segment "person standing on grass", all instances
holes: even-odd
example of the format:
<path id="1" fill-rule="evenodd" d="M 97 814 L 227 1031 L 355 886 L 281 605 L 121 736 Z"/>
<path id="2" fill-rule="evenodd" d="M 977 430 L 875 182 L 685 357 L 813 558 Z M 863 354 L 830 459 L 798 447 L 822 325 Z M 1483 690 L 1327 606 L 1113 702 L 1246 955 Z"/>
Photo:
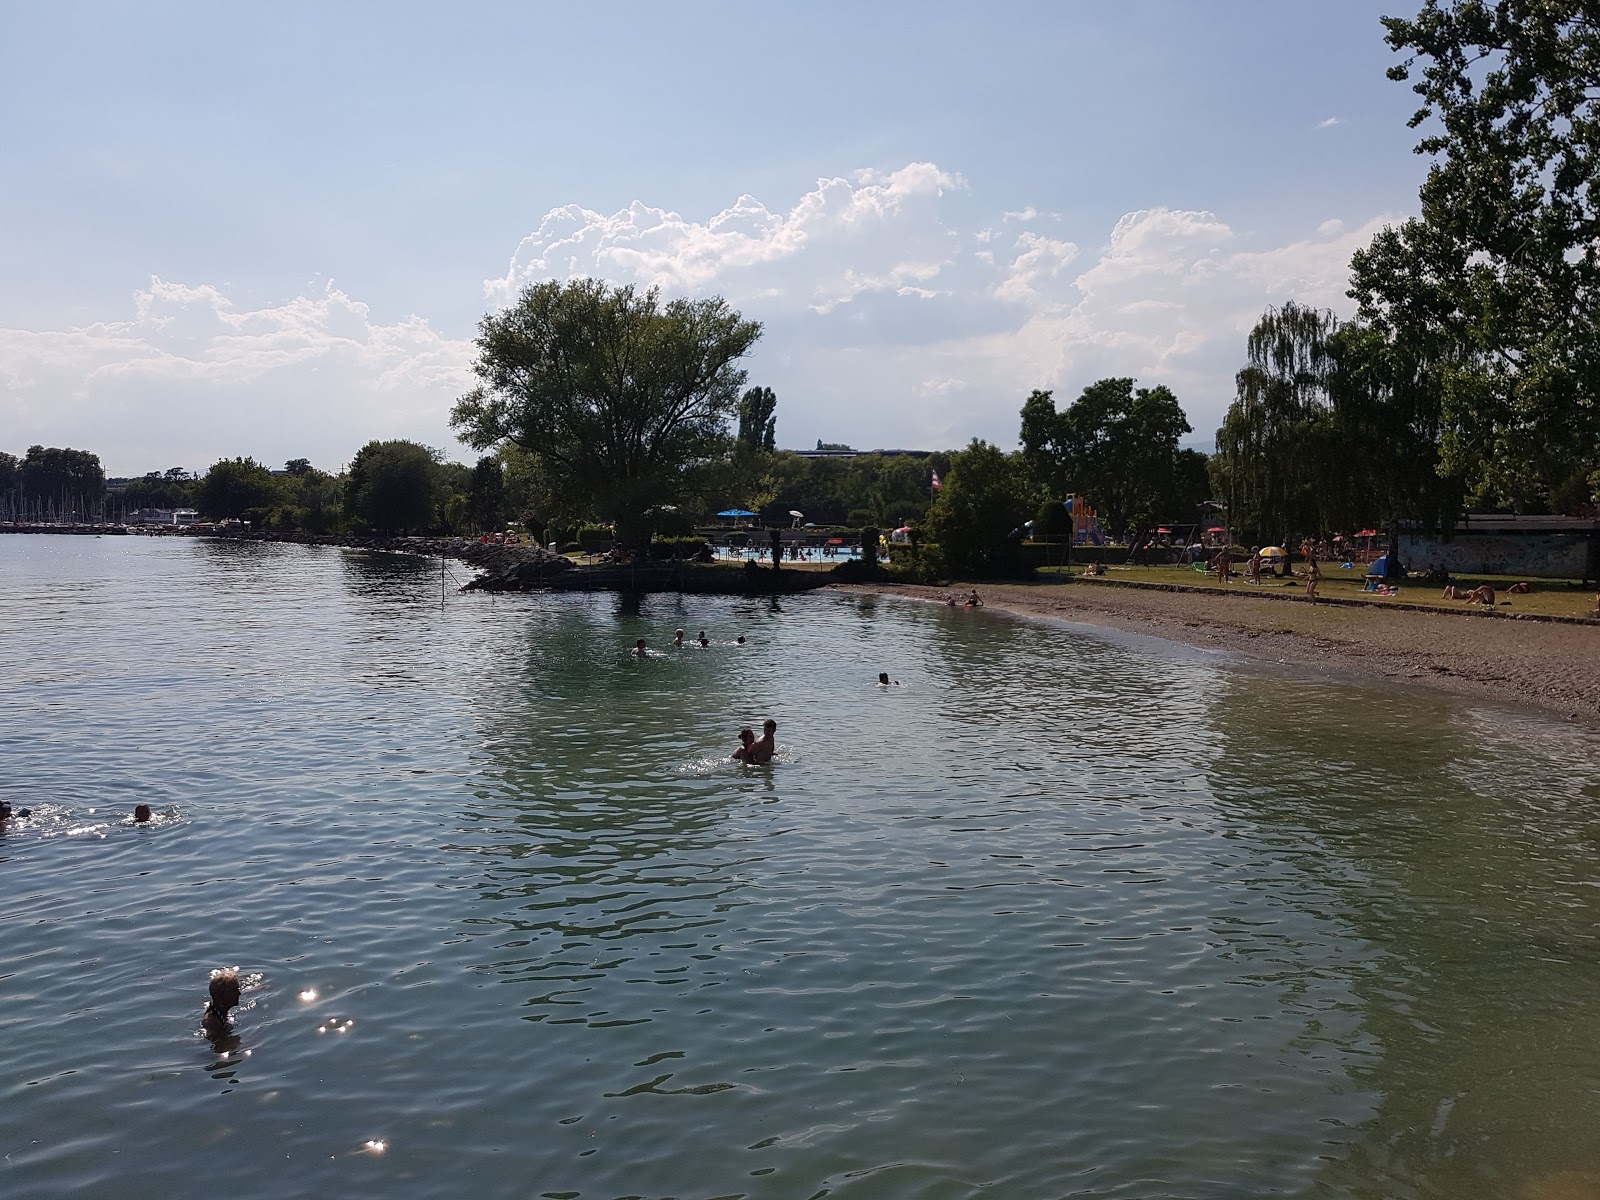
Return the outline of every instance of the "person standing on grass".
<path id="1" fill-rule="evenodd" d="M 1308 559 L 1306 598 L 1314 602 L 1318 596 L 1318 587 L 1322 577 L 1317 558 L 1313 552 Z"/>
<path id="2" fill-rule="evenodd" d="M 1230 547 L 1223 547 L 1214 558 L 1214 565 L 1219 582 L 1225 585 L 1230 581 L 1231 569 Z"/>

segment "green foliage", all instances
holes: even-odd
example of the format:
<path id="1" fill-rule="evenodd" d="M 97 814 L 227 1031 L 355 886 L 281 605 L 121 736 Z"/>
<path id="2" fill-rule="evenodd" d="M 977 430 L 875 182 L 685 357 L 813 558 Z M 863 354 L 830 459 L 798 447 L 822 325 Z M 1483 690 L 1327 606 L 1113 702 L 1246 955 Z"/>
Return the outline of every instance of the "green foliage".
<path id="1" fill-rule="evenodd" d="M 648 535 L 647 510 L 664 503 L 696 508 L 709 499 L 734 448 L 729 431 L 747 375 L 735 366 L 760 336 L 759 324 L 743 320 L 721 298 L 661 303 L 657 289 L 613 288 L 596 279 L 530 285 L 510 309 L 483 318 L 477 339 L 479 387 L 456 403 L 451 423 L 468 443 L 482 450 L 505 440 L 515 441 L 536 465 L 546 489 L 589 514 L 616 523 L 623 543 L 641 548 Z"/>
<path id="2" fill-rule="evenodd" d="M 1351 295 L 1360 302 L 1360 317 L 1411 361 L 1425 364 L 1437 393 L 1441 472 L 1463 477 L 1473 498 L 1521 506 L 1538 504 L 1558 490 L 1573 497 L 1570 481 L 1600 468 L 1600 44 L 1591 0 L 1428 0 L 1415 19 L 1384 18 L 1388 43 L 1407 58 L 1388 73 L 1396 80 L 1411 80 L 1423 103 L 1410 124 L 1427 128 L 1416 150 L 1434 159 L 1420 194 L 1421 216 L 1382 231 L 1353 259 Z"/>
<path id="3" fill-rule="evenodd" d="M 505 523 L 507 516 L 506 485 L 503 465 L 498 457 L 486 456 L 480 458 L 473 468 L 466 492 L 468 515 L 479 532 L 497 529 Z"/>
<path id="4" fill-rule="evenodd" d="M 165 472 L 151 471 L 144 476 L 130 481 L 121 494 L 121 503 L 129 509 L 149 508 L 170 509 L 190 506 L 193 501 L 195 481 L 184 468 L 172 468 Z"/>
<path id="5" fill-rule="evenodd" d="M 282 501 L 282 492 L 278 482 L 268 469 L 249 457 L 237 458 L 215 462 L 193 488 L 195 506 L 206 520 L 244 519 L 247 510 L 269 510 Z"/>
<path id="6" fill-rule="evenodd" d="M 1119 538 L 1131 524 L 1164 515 L 1179 493 L 1179 438 L 1191 429 L 1174 394 L 1164 386 L 1136 389 L 1132 378 L 1107 378 L 1089 385 L 1066 411 L 1056 412 L 1050 391 L 1034 391 L 1025 403 L 1021 415 L 1022 464 L 1034 480 L 1058 498 L 1075 491 L 1096 508 L 1104 525 Z"/>
<path id="7" fill-rule="evenodd" d="M 651 540 L 649 553 L 652 559 L 665 560 L 690 560 L 702 557 L 706 553 L 708 544 L 705 538 L 693 534 L 685 536 L 656 536 Z"/>
<path id="8" fill-rule="evenodd" d="M 40 502 L 93 505 L 104 497 L 106 489 L 104 473 L 97 454 L 87 451 L 34 445 L 29 448 L 18 466 L 22 498 Z"/>
<path id="9" fill-rule="evenodd" d="M 1227 502 L 1231 527 L 1254 542 L 1291 541 L 1299 534 L 1382 525 L 1406 517 L 1434 527 L 1452 517 L 1460 501 L 1460 484 L 1440 473 L 1437 375 L 1400 344 L 1356 323 L 1342 325 L 1329 313 L 1290 304 L 1266 312 L 1247 340 L 1248 365 L 1237 374 L 1237 397 L 1218 432 L 1211 473 L 1215 492 Z"/>
<path id="10" fill-rule="evenodd" d="M 15 456 L 8 453 L 0 452 L 0 493 L 9 492 L 20 487 L 21 481 L 20 461 Z"/>
<path id="11" fill-rule="evenodd" d="M 1071 535 L 1073 527 L 1072 518 L 1062 501 L 1051 499 L 1043 502 L 1033 515 L 1032 538 L 1037 539 L 1065 539 Z"/>
<path id="12" fill-rule="evenodd" d="M 352 462 L 345 485 L 344 510 L 376 532 L 392 534 L 428 531 L 435 526 L 441 493 L 437 452 L 414 441 L 399 440 L 371 441 L 360 449 Z"/>
<path id="13" fill-rule="evenodd" d="M 944 569 L 955 575 L 974 578 L 1017 574 L 1022 570 L 1020 529 L 1042 499 L 1040 488 L 1021 455 L 1009 455 L 978 439 L 954 458 L 928 518 L 928 538 L 938 546 Z"/>
<path id="14" fill-rule="evenodd" d="M 775 419 L 776 395 L 770 387 L 752 387 L 743 394 L 738 406 L 738 442 L 747 450 L 755 452 L 772 452 L 775 447 Z"/>
<path id="15" fill-rule="evenodd" d="M 304 460 L 293 460 L 306 465 L 300 471 L 291 470 L 288 476 L 279 480 L 279 484 L 291 501 L 291 510 L 299 527 L 313 533 L 324 533 L 339 528 L 344 518 L 342 503 L 345 481 L 311 466 Z"/>
<path id="16" fill-rule="evenodd" d="M 591 553 L 613 545 L 616 540 L 616 533 L 612 526 L 593 524 L 580 527 L 577 532 L 576 539 L 581 549 L 586 553 Z"/>
<path id="17" fill-rule="evenodd" d="M 749 507 L 760 509 L 769 521 L 787 525 L 789 510 L 804 512 L 806 520 L 821 526 L 847 523 L 858 526 L 872 522 L 888 528 L 922 521 L 932 500 L 931 475 L 935 469 L 942 474 L 949 468 L 950 456 L 941 452 L 929 456 L 860 454 L 852 458 L 811 458 L 780 450 L 767 458 L 765 501 Z"/>

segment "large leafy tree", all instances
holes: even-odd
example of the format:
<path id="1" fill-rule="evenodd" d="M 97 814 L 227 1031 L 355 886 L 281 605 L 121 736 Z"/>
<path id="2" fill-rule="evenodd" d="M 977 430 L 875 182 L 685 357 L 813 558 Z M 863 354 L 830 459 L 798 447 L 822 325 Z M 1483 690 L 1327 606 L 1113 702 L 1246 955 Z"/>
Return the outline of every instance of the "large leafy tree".
<path id="1" fill-rule="evenodd" d="M 1423 103 L 1410 122 L 1426 129 L 1416 151 L 1434 159 L 1420 193 L 1421 216 L 1382 231 L 1352 263 L 1352 290 L 1363 320 L 1402 345 L 1426 347 L 1437 379 L 1443 471 L 1463 476 L 1475 497 L 1521 505 L 1538 503 L 1600 469 L 1600 21 L 1592 0 L 1428 0 L 1415 19 L 1385 18 L 1388 43 L 1406 59 L 1388 72 L 1393 79 L 1411 80 Z"/>
<path id="2" fill-rule="evenodd" d="M 216 461 L 193 487 L 193 497 L 196 508 L 208 519 L 237 519 L 249 510 L 270 508 L 282 501 L 283 493 L 278 481 L 267 468 L 248 457 Z"/>
<path id="3" fill-rule="evenodd" d="M 967 449 L 954 455 L 928 519 L 928 532 L 937 545 L 946 568 L 956 576 L 974 578 L 1015 574 L 1022 570 L 1021 529 L 1037 507 L 1042 493 L 1021 455 L 1008 455 L 982 440 L 974 440 Z"/>
<path id="4" fill-rule="evenodd" d="M 477 339 L 479 387 L 457 402 L 451 420 L 466 442 L 481 450 L 507 440 L 518 443 L 534 461 L 549 486 L 600 519 L 615 523 L 622 545 L 638 552 L 649 539 L 651 511 L 662 506 L 697 507 L 724 483 L 734 440 L 730 432 L 747 374 L 736 365 L 760 336 L 760 324 L 744 320 L 721 299 L 661 301 L 656 288 L 644 292 L 587 279 L 531 285 L 509 309 L 483 318 Z"/>
<path id="5" fill-rule="evenodd" d="M 345 485 L 344 508 L 348 514 L 359 517 L 373 530 L 384 533 L 424 532 L 436 525 L 440 488 L 438 454 L 429 448 L 410 440 L 370 441 L 359 450 L 351 463 Z"/>
<path id="6" fill-rule="evenodd" d="M 62 506 L 63 510 L 80 505 L 93 505 L 104 497 L 106 490 L 105 476 L 97 454 L 87 451 L 37 445 L 29 447 L 19 466 L 21 490 L 26 499 L 41 504 Z"/>
<path id="7" fill-rule="evenodd" d="M 1115 536 L 1121 537 L 1131 523 L 1155 516 L 1180 493 L 1179 438 L 1192 430 L 1174 394 L 1164 386 L 1136 389 L 1132 378 L 1106 378 L 1089 385 L 1067 409 L 1057 412 L 1050 392 L 1034 391 L 1021 409 L 1022 457 L 1038 481 L 1058 496 L 1072 490 L 1084 496 Z"/>

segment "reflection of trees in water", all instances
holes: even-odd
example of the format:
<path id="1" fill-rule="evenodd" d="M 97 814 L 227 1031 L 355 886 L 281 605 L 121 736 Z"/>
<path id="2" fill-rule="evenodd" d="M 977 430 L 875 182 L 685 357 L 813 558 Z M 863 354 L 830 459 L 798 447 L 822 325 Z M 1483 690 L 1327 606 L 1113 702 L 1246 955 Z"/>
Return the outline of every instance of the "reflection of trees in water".
<path id="1" fill-rule="evenodd" d="M 1518 742 L 1518 718 L 1473 719 L 1452 702 L 1432 695 L 1347 689 L 1320 679 L 1311 689 L 1260 674 L 1240 673 L 1220 678 L 1209 718 L 1223 741 L 1206 770 L 1216 800 L 1336 905 L 1336 917 L 1372 948 L 1337 971 L 1360 1000 L 1365 1031 L 1380 1043 L 1375 1055 L 1354 1042 L 1344 1047 L 1353 1080 L 1374 1094 L 1375 1112 L 1326 1168 L 1323 1185 L 1356 1195 L 1536 1196 L 1552 1187 L 1578 1187 L 1600 1197 L 1600 1054 L 1590 1034 L 1600 1016 L 1600 947 L 1593 850 L 1600 839 L 1600 812 L 1573 804 L 1593 787 L 1594 741 L 1582 732 L 1542 743 L 1540 755 L 1528 755 Z M 1463 764 L 1476 763 L 1490 779 L 1520 778 L 1522 786 L 1511 792 L 1463 785 Z M 1558 1171 L 1597 1172 L 1550 1181 Z"/>
<path id="2" fill-rule="evenodd" d="M 529 1018 L 604 1027 L 644 1020 L 663 1003 L 660 991 L 716 985 L 716 940 L 744 882 L 741 868 L 753 857 L 749 844 L 729 841 L 729 806 L 770 794 L 771 776 L 693 761 L 710 744 L 722 755 L 734 743 L 728 711 L 748 707 L 748 701 L 718 691 L 715 712 L 707 714 L 698 675 L 720 669 L 709 653 L 685 647 L 679 661 L 630 661 L 625 649 L 637 635 L 660 647 L 660 631 L 684 615 L 677 597 L 638 605 L 600 596 L 567 597 L 526 612 L 502 637 L 496 669 L 484 679 L 475 705 L 482 733 L 475 752 L 484 781 L 461 816 L 462 836 L 447 849 L 474 860 L 471 885 L 481 898 L 468 925 L 494 945 L 481 970 L 522 987 Z"/>

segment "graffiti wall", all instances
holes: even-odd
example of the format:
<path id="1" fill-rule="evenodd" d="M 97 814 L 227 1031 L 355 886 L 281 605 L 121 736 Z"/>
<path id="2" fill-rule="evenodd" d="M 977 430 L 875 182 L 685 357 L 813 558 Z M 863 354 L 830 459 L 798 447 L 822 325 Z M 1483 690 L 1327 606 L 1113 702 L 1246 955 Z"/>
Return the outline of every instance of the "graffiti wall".
<path id="1" fill-rule="evenodd" d="M 1400 545 L 1402 561 L 1412 570 L 1440 566 L 1453 574 L 1487 574 L 1525 576 L 1532 578 L 1582 578 L 1585 574 L 1590 539 L 1587 534 L 1502 533 L 1464 534 L 1445 539 L 1402 534 Z"/>

